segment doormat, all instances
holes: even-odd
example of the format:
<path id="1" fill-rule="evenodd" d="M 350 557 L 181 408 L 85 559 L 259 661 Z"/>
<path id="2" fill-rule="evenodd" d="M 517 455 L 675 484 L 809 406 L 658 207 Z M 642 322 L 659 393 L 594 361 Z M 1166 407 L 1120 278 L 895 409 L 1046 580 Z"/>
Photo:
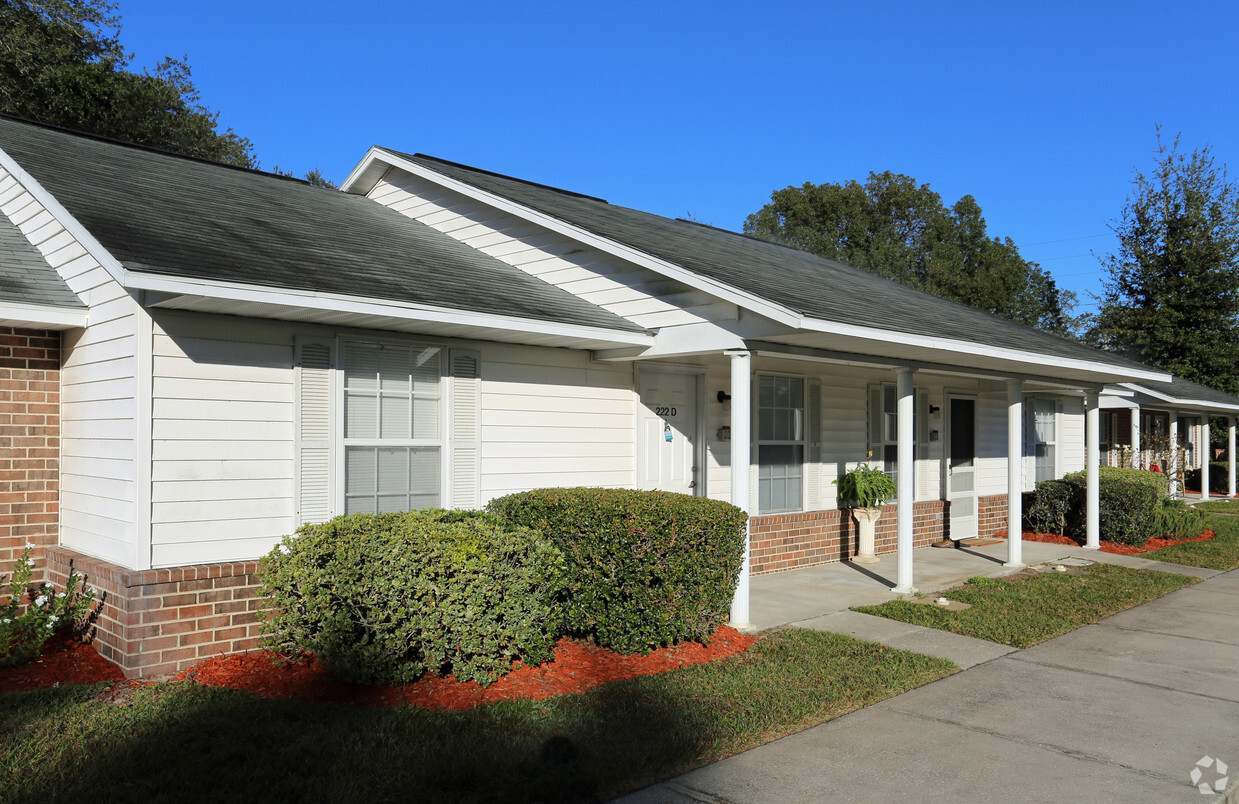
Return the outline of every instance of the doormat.
<path id="1" fill-rule="evenodd" d="M 959 544 L 970 547 L 988 546 L 1005 543 L 1006 539 L 1002 539 L 987 537 L 974 537 L 960 540 Z"/>

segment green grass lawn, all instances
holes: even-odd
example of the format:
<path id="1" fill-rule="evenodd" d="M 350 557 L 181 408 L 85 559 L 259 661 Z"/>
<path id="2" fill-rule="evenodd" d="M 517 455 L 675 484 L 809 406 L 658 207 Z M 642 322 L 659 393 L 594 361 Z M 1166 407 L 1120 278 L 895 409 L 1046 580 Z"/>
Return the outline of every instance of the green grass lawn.
<path id="1" fill-rule="evenodd" d="M 935 606 L 899 600 L 872 606 L 853 607 L 857 611 L 1021 648 L 1025 648 L 1161 596 L 1199 580 L 1188 576 L 1095 563 L 1079 575 L 1052 573 L 1025 573 L 1004 579 L 974 578 L 965 585 L 945 593 L 948 598 L 972 605 L 970 609 L 951 613 Z"/>
<path id="2" fill-rule="evenodd" d="M 1197 510 L 1214 513 L 1222 513 L 1239 514 L 1239 500 L 1209 500 L 1211 501 L 1196 503 L 1193 505 Z"/>
<path id="3" fill-rule="evenodd" d="M 499 704 L 463 712 L 439 713 L 410 707 L 372 708 L 253 698 L 248 694 L 184 683 L 164 683 L 136 689 L 122 705 L 97 699 L 108 685 L 78 686 L 0 695 L 0 800 L 17 802 L 246 801 L 601 801 L 887 698 L 956 671 L 949 661 L 892 649 L 840 635 L 789 629 L 772 633 L 746 653 L 713 663 L 606 685 L 584 694 Z"/>
<path id="4" fill-rule="evenodd" d="M 1200 542 L 1192 542 L 1176 545 L 1145 553 L 1143 557 L 1159 561 L 1224 570 L 1239 568 L 1239 517 L 1216 513 L 1205 516 L 1205 526 L 1217 534 L 1215 538 Z M 1215 501 L 1196 506 L 1203 510 L 1216 512 L 1225 506 L 1239 514 L 1239 503 Z"/>

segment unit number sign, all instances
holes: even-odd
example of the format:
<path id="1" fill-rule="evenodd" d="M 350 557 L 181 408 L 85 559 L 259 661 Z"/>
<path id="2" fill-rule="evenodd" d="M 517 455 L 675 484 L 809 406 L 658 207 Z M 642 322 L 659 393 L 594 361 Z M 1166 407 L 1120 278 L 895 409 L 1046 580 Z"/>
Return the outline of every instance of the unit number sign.
<path id="1" fill-rule="evenodd" d="M 658 406 L 655 409 L 655 414 L 659 416 L 673 416 L 677 415 L 677 408 L 674 407 Z"/>

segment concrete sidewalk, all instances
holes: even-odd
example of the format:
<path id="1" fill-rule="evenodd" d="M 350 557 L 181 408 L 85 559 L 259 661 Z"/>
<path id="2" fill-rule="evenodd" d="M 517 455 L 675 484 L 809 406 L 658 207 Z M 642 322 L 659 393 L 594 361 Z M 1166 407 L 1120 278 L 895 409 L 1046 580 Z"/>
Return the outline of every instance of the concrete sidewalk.
<path id="1" fill-rule="evenodd" d="M 848 612 L 824 611 L 792 623 L 852 633 L 914 650 L 919 638 L 937 655 L 989 649 L 996 656 L 975 656 L 969 670 L 633 794 L 623 802 L 711 802 L 874 801 L 1056 802 L 1061 801 L 1184 802 L 1239 801 L 1239 570 L 1224 574 L 1195 570 L 1198 575 L 1213 574 L 1203 582 L 1021 652 L 975 640 L 948 649 L 913 627 Z M 1229 800 L 1223 795 L 1203 795 L 1191 784 L 1190 773 L 1205 756 L 1232 765 Z M 1089 552 L 1086 558 L 1149 566 L 1158 562 Z M 1214 783 L 1220 778 L 1215 765 L 1201 769 L 1201 782 Z M 878 622 L 867 635 L 862 620 Z M 1036 560 L 1025 544 L 1026 561 Z"/>

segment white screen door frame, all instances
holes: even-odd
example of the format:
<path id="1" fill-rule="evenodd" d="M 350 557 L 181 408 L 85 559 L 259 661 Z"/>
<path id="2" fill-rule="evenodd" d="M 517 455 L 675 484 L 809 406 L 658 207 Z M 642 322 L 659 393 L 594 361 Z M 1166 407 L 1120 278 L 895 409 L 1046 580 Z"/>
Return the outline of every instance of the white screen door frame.
<path id="1" fill-rule="evenodd" d="M 978 533 L 977 458 L 976 439 L 977 421 L 977 396 L 973 394 L 947 392 L 946 443 L 944 462 L 946 477 L 946 498 L 950 504 L 950 536 L 954 540 L 976 537 Z"/>

